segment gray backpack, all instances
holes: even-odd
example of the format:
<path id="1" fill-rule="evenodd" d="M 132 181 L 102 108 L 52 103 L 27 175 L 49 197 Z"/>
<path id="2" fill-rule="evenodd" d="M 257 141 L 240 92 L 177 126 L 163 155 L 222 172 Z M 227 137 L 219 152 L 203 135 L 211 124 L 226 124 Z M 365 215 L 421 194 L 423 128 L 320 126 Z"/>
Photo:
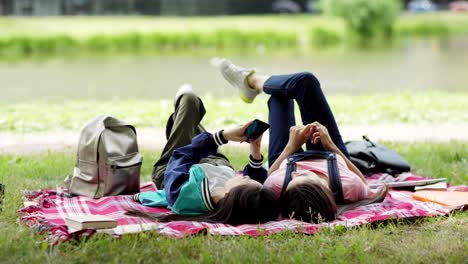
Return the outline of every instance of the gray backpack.
<path id="1" fill-rule="evenodd" d="M 84 127 L 81 132 L 78 145 L 76 165 L 73 174 L 69 176 L 65 179 L 65 185 L 70 194 L 98 198 L 106 196 L 125 194 L 130 194 L 139 192 L 140 182 L 140 172 L 142 161 L 142 157 L 138 151 L 136 132 L 134 127 L 118 119 L 108 116 L 98 116 Z"/>

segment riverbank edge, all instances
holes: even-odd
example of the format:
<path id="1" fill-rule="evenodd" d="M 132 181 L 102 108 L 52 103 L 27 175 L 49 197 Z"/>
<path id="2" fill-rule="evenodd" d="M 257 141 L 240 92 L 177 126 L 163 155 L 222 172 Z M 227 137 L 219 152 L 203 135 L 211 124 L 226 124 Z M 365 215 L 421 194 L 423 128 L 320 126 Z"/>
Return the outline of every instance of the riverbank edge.
<path id="1" fill-rule="evenodd" d="M 12 60 L 24 58 L 71 56 L 75 57 L 99 55 L 146 54 L 158 55 L 183 52 L 221 51 L 232 50 L 256 50 L 260 48 L 269 51 L 293 49 L 302 50 L 348 46 L 353 47 L 351 35 L 342 20 L 333 17 L 297 15 L 299 16 L 265 16 L 199 17 L 89 17 L 9 18 L 0 18 L 0 52 L 0 60 Z M 468 35 L 468 16 L 452 13 L 443 12 L 435 14 L 403 14 L 397 21 L 394 28 L 397 38 L 406 36 L 417 37 L 444 37 L 450 35 Z M 388 45 L 388 40 L 383 42 L 366 42 L 366 49 L 373 45 L 377 48 Z"/>

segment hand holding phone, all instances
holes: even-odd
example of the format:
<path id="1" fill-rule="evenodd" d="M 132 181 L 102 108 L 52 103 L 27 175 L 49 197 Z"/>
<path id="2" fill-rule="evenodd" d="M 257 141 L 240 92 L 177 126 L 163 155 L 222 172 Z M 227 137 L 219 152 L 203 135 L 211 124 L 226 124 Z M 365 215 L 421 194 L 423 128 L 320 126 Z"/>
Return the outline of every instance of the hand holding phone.
<path id="1" fill-rule="evenodd" d="M 271 126 L 269 124 L 257 119 L 255 119 L 247 128 L 244 132 L 244 134 L 246 137 L 246 141 L 249 142 L 256 140 L 259 137 Z"/>

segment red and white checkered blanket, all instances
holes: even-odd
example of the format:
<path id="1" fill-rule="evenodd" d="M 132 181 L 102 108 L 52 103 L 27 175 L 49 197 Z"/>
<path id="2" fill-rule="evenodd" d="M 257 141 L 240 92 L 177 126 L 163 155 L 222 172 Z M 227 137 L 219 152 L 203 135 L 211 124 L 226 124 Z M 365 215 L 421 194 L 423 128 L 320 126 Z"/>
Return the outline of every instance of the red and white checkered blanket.
<path id="1" fill-rule="evenodd" d="M 170 211 L 165 208 L 153 208 L 143 206 L 133 201 L 130 195 L 115 196 L 98 199 L 93 199 L 85 197 L 77 197 L 69 198 L 60 190 L 41 190 L 24 193 L 25 207 L 19 210 L 21 222 L 42 233 L 46 233 L 48 242 L 52 245 L 75 238 L 94 235 L 95 230 L 84 230 L 69 234 L 64 218 L 69 216 L 87 214 L 105 215 L 118 220 L 118 226 L 110 232 L 116 237 L 126 233 L 133 233 L 156 229 L 159 233 L 178 238 L 199 233 L 205 231 L 211 234 L 224 235 L 246 235 L 255 236 L 272 234 L 287 230 L 292 230 L 299 233 L 312 234 L 324 226 L 333 227 L 338 225 L 350 227 L 381 220 L 445 215 L 454 209 L 433 203 L 422 202 L 412 199 L 412 193 L 408 191 L 390 191 L 383 202 L 359 207 L 353 210 L 345 212 L 332 222 L 317 224 L 312 224 L 294 220 L 273 221 L 259 225 L 244 225 L 236 226 L 186 221 L 177 221 L 166 223 L 158 223 L 142 218 L 124 215 L 128 208 L 146 212 L 154 212 L 161 213 Z M 377 174 L 368 178 L 369 183 L 396 181 L 421 180 L 427 178 L 412 175 L 407 173 L 395 178 L 385 174 Z M 141 191 L 151 191 L 156 189 L 152 183 L 148 183 L 141 186 Z M 451 186 L 448 191 L 468 191 L 468 186 Z"/>

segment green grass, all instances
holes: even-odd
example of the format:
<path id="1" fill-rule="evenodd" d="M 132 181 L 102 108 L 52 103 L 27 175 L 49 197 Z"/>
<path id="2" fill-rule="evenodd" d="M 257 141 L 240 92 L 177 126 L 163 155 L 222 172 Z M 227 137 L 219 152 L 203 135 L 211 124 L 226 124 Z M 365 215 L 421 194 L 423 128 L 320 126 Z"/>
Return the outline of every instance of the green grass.
<path id="1" fill-rule="evenodd" d="M 339 45 L 348 46 L 350 38 L 343 21 L 334 17 L 297 15 L 298 16 L 241 16 L 219 17 L 61 17 L 39 18 L 0 18 L 0 59 L 7 60 L 42 57 L 59 56 L 68 57 L 72 56 L 134 54 L 161 54 L 217 50 L 232 50 L 243 51 L 262 46 L 267 51 L 317 49 Z M 433 14 L 403 15 L 396 21 L 395 30 L 398 36 L 445 36 L 451 34 L 468 34 L 468 17 L 461 14 L 444 12 Z"/>
<path id="2" fill-rule="evenodd" d="M 468 226 L 468 213 L 459 213 L 445 217 L 429 218 L 412 221 L 400 221 L 369 225 L 347 230 L 325 230 L 313 236 L 299 235 L 288 232 L 266 237 L 228 237 L 201 235 L 180 239 L 174 239 L 161 236 L 154 232 L 135 235 L 126 235 L 121 239 L 115 240 L 105 236 L 95 236 L 90 239 L 62 244 L 55 248 L 47 249 L 46 244 L 42 242 L 43 237 L 21 224 L 16 223 L 17 217 L 16 210 L 21 207 L 21 191 L 61 185 L 65 176 L 70 173 L 74 163 L 75 153 L 44 153 L 32 155 L 18 156 L 8 155 L 0 156 L 0 181 L 6 184 L 6 197 L 0 217 L 0 262 L 14 263 L 37 262 L 59 263 L 68 262 L 79 263 L 100 262 L 113 263 L 158 262 L 226 262 L 230 263 L 249 262 L 278 262 L 295 263 L 299 262 L 364 263 L 412 263 L 416 262 L 429 263 L 461 263 L 466 261 Z M 424 143 L 410 144 L 387 143 L 401 153 L 413 165 L 415 173 L 436 177 L 447 177 L 452 184 L 468 184 L 468 142 L 451 142 L 451 143 L 431 144 Z M 231 158 L 234 167 L 239 168 L 247 161 L 247 149 L 225 149 L 225 153 Z M 143 151 L 145 160 L 142 172 L 142 181 L 149 181 L 152 163 L 160 153 Z"/>
<path id="3" fill-rule="evenodd" d="M 395 29 L 398 34 L 406 35 L 427 36 L 436 36 L 454 34 L 464 34 L 468 33 L 467 22 L 468 24 L 468 17 L 464 14 L 458 14 L 447 12 L 438 13 L 416 14 L 406 14 L 400 17 L 396 22 Z"/>
<path id="4" fill-rule="evenodd" d="M 172 100 L 151 101 L 147 100 L 111 100 L 109 101 L 74 101 L 56 102 L 34 101 L 19 103 L 0 103 L 0 131 L 25 132 L 56 130 L 78 130 L 88 121 L 100 114 L 110 114 L 134 124 L 137 128 L 154 127 L 164 127 L 167 118 L 173 110 L 173 104 Z M 339 124 L 379 124 L 400 123 L 415 124 L 468 123 L 468 113 L 466 109 L 468 94 L 463 92 L 453 93 L 439 91 L 419 92 L 412 92 L 408 91 L 384 94 L 356 95 L 330 95 L 328 99 Z M 221 99 L 210 96 L 204 96 L 203 99 L 208 112 L 203 121 L 207 128 L 218 128 L 222 126 L 237 124 L 253 118 L 268 119 L 267 96 L 261 96 L 251 105 L 244 104 L 237 98 L 227 98 Z"/>

